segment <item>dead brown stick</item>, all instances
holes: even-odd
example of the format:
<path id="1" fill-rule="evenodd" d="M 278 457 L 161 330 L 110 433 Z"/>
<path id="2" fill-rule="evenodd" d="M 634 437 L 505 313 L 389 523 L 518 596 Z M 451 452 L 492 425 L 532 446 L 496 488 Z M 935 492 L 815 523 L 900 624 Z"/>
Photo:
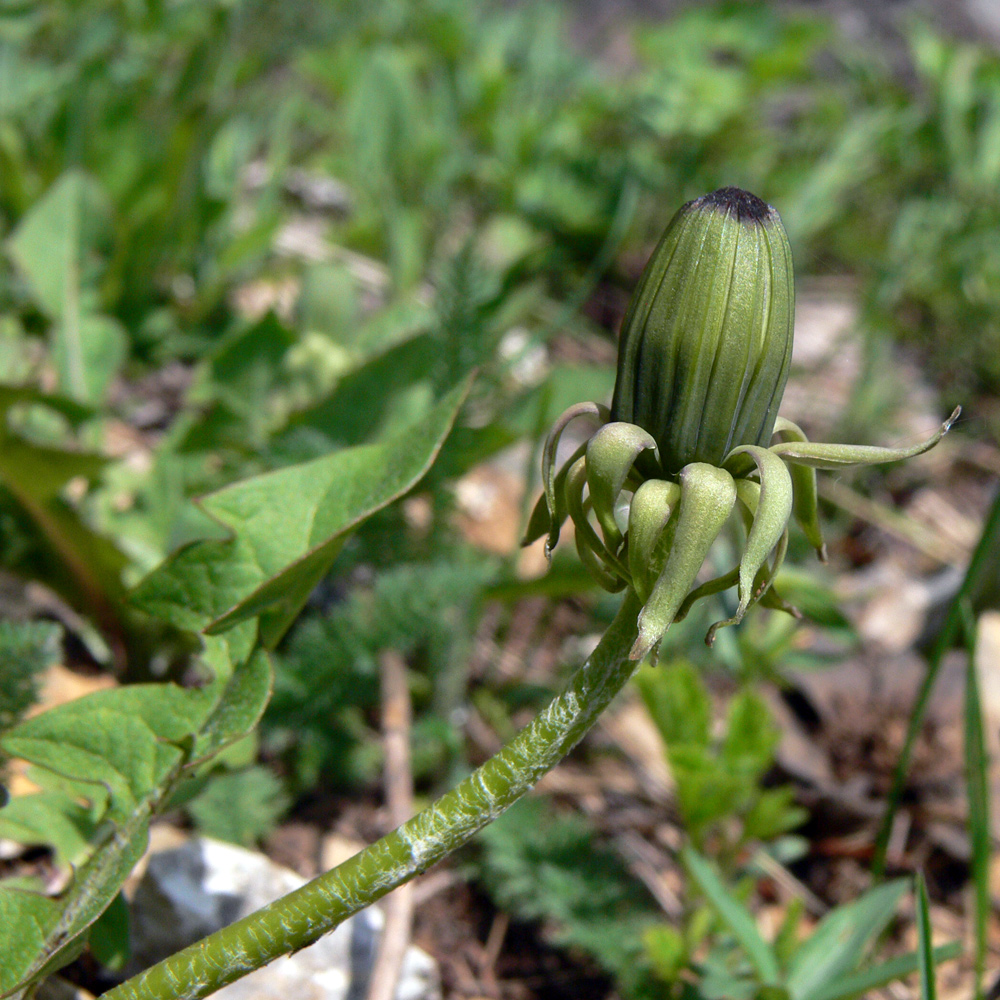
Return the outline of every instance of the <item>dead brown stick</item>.
<path id="1" fill-rule="evenodd" d="M 411 718 L 412 714 L 404 659 L 397 651 L 387 649 L 381 657 L 382 721 L 385 758 L 384 783 L 389 820 L 388 828 L 393 829 L 409 819 L 413 812 L 413 786 L 410 747 Z M 413 896 L 414 882 L 402 886 L 389 895 L 384 909 L 385 922 L 366 1000 L 394 1000 L 402 963 L 410 941 L 414 905 Z"/>

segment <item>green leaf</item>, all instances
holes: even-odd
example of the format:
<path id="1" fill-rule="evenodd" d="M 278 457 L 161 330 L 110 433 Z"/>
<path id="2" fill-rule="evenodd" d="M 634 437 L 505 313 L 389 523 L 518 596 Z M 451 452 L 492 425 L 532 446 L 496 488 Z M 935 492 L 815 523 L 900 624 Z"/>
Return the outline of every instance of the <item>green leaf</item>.
<path id="1" fill-rule="evenodd" d="M 7 242 L 8 252 L 28 281 L 37 302 L 50 318 L 57 320 L 80 313 L 80 287 L 90 284 L 98 275 L 101 262 L 95 250 L 107 229 L 109 209 L 105 195 L 95 181 L 80 171 L 70 170 L 63 174 L 32 207 Z"/>
<path id="2" fill-rule="evenodd" d="M 0 732 L 12 726 L 37 700 L 40 673 L 58 660 L 59 652 L 60 626 L 47 622 L 24 622 L 0 621 Z"/>
<path id="3" fill-rule="evenodd" d="M 53 328 L 52 357 L 57 369 L 61 388 L 74 398 L 87 403 L 99 403 L 104 399 L 109 385 L 126 358 L 128 346 L 127 334 L 121 324 L 111 316 L 85 312 L 66 316 Z"/>
<path id="4" fill-rule="evenodd" d="M 791 784 L 762 790 L 744 818 L 743 835 L 745 839 L 769 841 L 803 824 L 809 817 L 808 811 L 795 804 L 795 788 Z"/>
<path id="5" fill-rule="evenodd" d="M 262 574 L 254 559 L 253 551 L 246 539 L 239 536 L 230 539 L 197 541 L 182 547 L 139 583 L 130 595 L 133 603 L 151 615 L 162 618 L 181 629 L 196 632 L 237 604 L 260 585 Z"/>
<path id="6" fill-rule="evenodd" d="M 764 984 L 768 986 L 777 986 L 780 982 L 780 973 L 776 956 L 760 935 L 752 915 L 746 908 L 725 886 L 708 861 L 689 847 L 683 850 L 683 860 L 688 870 L 723 922 L 740 943 Z"/>
<path id="7" fill-rule="evenodd" d="M 129 920 L 128 906 L 123 894 L 119 892 L 112 902 L 91 927 L 89 938 L 90 951 L 100 964 L 113 971 L 117 971 L 124 967 L 130 955 Z"/>
<path id="8" fill-rule="evenodd" d="M 800 896 L 794 896 L 789 901 L 780 925 L 774 937 L 773 948 L 781 967 L 785 969 L 791 956 L 797 948 L 801 937 L 802 921 L 805 911 L 804 899 Z"/>
<path id="9" fill-rule="evenodd" d="M 273 420 L 273 402 L 269 397 L 279 384 L 285 357 L 298 338 L 270 311 L 257 322 L 240 326 L 226 336 L 208 358 L 202 374 L 191 394 L 193 402 L 203 409 L 191 423 L 177 443 L 178 451 L 215 451 L 221 446 L 236 447 L 248 451 L 259 445 Z"/>
<path id="10" fill-rule="evenodd" d="M 898 904 L 907 889 L 906 880 L 897 880 L 871 890 L 855 902 L 839 907 L 824 918 L 810 937 L 793 956 L 788 968 L 788 986 L 794 1000 L 815 1000 L 834 983 L 857 969 L 870 943 L 882 932 L 894 915 Z"/>
<path id="11" fill-rule="evenodd" d="M 7 432 L 0 423 L 0 480 L 24 512 L 38 538 L 37 546 L 43 566 L 30 566 L 32 570 L 74 605 L 82 605 L 105 626 L 115 627 L 119 615 L 113 604 L 123 593 L 121 575 L 128 561 L 111 541 L 94 532 L 62 498 L 61 493 L 68 482 L 75 477 L 95 478 L 107 462 L 99 455 L 37 445 L 20 439 Z"/>
<path id="12" fill-rule="evenodd" d="M 664 664 L 657 668 L 643 668 L 637 674 L 635 679 L 646 706 L 668 749 L 676 745 L 692 744 L 707 748 L 710 742 L 711 700 L 695 666 L 684 659 Z"/>
<path id="13" fill-rule="evenodd" d="M 681 932 L 668 924 L 656 924 L 645 931 L 642 939 L 646 954 L 653 967 L 654 974 L 664 983 L 674 983 L 689 961 L 688 947 Z"/>
<path id="14" fill-rule="evenodd" d="M 579 815 L 559 816 L 545 799 L 525 799 L 480 833 L 482 878 L 491 895 L 507 911 L 523 919 L 544 920 L 551 939 L 559 945 L 581 949 L 595 957 L 602 967 L 614 973 L 624 987 L 623 993 L 634 995 L 627 987 L 644 966 L 644 931 L 661 921 L 655 905 L 614 853 L 595 842 L 595 830 Z"/>
<path id="15" fill-rule="evenodd" d="M 84 784 L 104 785 L 111 795 L 107 818 L 123 823 L 141 804 L 150 791 L 157 788 L 184 755 L 178 743 L 197 726 L 197 718 L 205 712 L 205 695 L 170 685 L 137 685 L 122 689 L 95 693 L 24 721 L 0 739 L 0 746 L 5 752 Z"/>
<path id="16" fill-rule="evenodd" d="M 764 701 L 752 691 L 744 690 L 733 699 L 729 707 L 725 737 L 721 749 L 721 758 L 728 769 L 735 773 L 745 776 L 748 783 L 759 779 L 771 766 L 775 749 L 780 739 L 780 734 Z"/>
<path id="17" fill-rule="evenodd" d="M 99 402 L 126 354 L 127 338 L 118 321 L 97 313 L 97 283 L 103 270 L 102 245 L 106 240 L 109 211 L 104 193 L 94 180 L 79 171 L 69 171 L 61 176 L 23 219 L 7 244 L 9 253 L 27 279 L 39 305 L 53 322 L 51 333 L 53 354 L 62 392 L 82 402 Z"/>
<path id="18" fill-rule="evenodd" d="M 0 996 L 6 996 L 21 986 L 39 978 L 37 958 L 51 945 L 50 932 L 57 924 L 61 907 L 58 901 L 33 892 L 0 886 L 0 941 L 4 945 L 0 956 Z M 83 949 L 82 939 L 77 947 Z M 67 962 L 73 959 L 67 955 Z"/>
<path id="19" fill-rule="evenodd" d="M 57 497 L 69 481 L 77 477 L 94 479 L 108 463 L 101 455 L 33 444 L 0 431 L 0 478 L 20 497 L 29 498 L 27 503 L 50 501 Z"/>
<path id="20" fill-rule="evenodd" d="M 243 665 L 228 678 L 224 692 L 199 731 L 193 755 L 196 760 L 202 761 L 211 757 L 245 735 L 257 724 L 271 696 L 273 683 L 273 672 L 269 656 L 257 649 Z M 223 666 L 216 671 L 221 674 L 228 654 L 222 650 L 223 643 L 209 639 L 208 643 L 220 646 L 219 655 L 223 660 Z"/>
<path id="21" fill-rule="evenodd" d="M 859 972 L 845 976 L 829 984 L 814 995 L 814 1000 L 841 1000 L 868 995 L 869 991 L 877 989 L 892 981 L 903 978 L 918 970 L 919 962 L 918 954 L 914 952 L 890 960 Z M 933 950 L 933 960 L 935 964 L 958 957 L 962 952 L 961 942 L 953 942 L 948 944 L 939 946 Z"/>
<path id="22" fill-rule="evenodd" d="M 750 692 L 739 693 L 730 704 L 725 737 L 717 750 L 711 743 L 711 700 L 695 666 L 682 660 L 640 670 L 635 679 L 646 705 L 666 745 L 668 761 L 677 786 L 678 804 L 695 845 L 710 824 L 749 809 L 745 821 L 745 836 L 769 838 L 801 822 L 801 813 L 791 804 L 790 789 L 776 789 L 761 793 L 757 785 L 761 775 L 771 765 L 777 734 L 766 705 Z"/>
<path id="23" fill-rule="evenodd" d="M 431 374 L 441 346 L 431 335 L 422 334 L 391 345 L 343 376 L 334 391 L 326 400 L 293 416 L 285 433 L 287 439 L 309 432 L 322 434 L 333 445 L 350 446 L 360 444 L 380 431 L 391 414 L 393 401 L 397 395 Z"/>
<path id="24" fill-rule="evenodd" d="M 667 748 L 670 768 L 677 784 L 678 804 L 686 826 L 694 842 L 698 844 L 708 825 L 739 813 L 746 808 L 755 791 L 755 785 L 745 775 L 730 771 L 714 752 L 708 748 L 694 744 L 681 744 Z"/>
<path id="25" fill-rule="evenodd" d="M 430 468 L 454 421 L 471 383 L 467 380 L 444 397 L 419 423 L 378 443 L 340 450 L 330 455 L 239 482 L 201 500 L 204 510 L 235 534 L 231 540 L 199 542 L 181 550 L 146 578 L 132 594 L 137 605 L 184 628 L 219 633 L 256 616 L 262 616 L 261 639 L 273 648 L 304 605 L 309 593 L 328 571 L 348 534 L 368 517 L 407 492 Z"/>
<path id="26" fill-rule="evenodd" d="M 57 774 L 62 787 L 99 810 L 86 859 L 76 868 L 71 885 L 58 900 L 0 885 L 0 997 L 19 989 L 69 961 L 82 947 L 83 935 L 112 902 L 146 847 L 149 822 L 185 773 L 256 724 L 270 694 L 271 676 L 267 655 L 259 651 L 235 671 L 227 661 L 227 647 L 221 640 L 209 640 L 204 659 L 216 669 L 216 679 L 204 687 L 186 690 L 171 684 L 136 685 L 97 693 L 60 706 L 20 723 L 0 740 L 2 751 Z M 0 825 L 11 809 L 15 822 L 24 818 L 26 808 L 14 800 L 0 812 Z M 46 840 L 61 839 L 63 851 L 79 847 L 68 842 L 65 829 L 47 829 Z"/>
<path id="27" fill-rule="evenodd" d="M 255 766 L 239 771 L 223 773 L 210 778 L 206 787 L 185 806 L 199 830 L 210 836 L 249 847 L 254 845 L 271 831 L 290 806 L 290 798 L 277 777 L 265 767 Z"/>
<path id="28" fill-rule="evenodd" d="M 121 575 L 127 561 L 111 541 L 91 530 L 61 496 L 67 484 L 74 478 L 96 479 L 109 462 L 103 456 L 89 452 L 41 445 L 21 438 L 8 428 L 8 410 L 19 405 L 41 405 L 62 415 L 72 426 L 81 424 L 92 415 L 91 409 L 63 396 L 46 394 L 28 386 L 0 386 L 0 481 L 26 516 L 28 533 L 36 537 L 30 565 L 11 567 L 41 577 L 73 605 L 82 605 L 105 626 L 116 627 L 118 615 L 112 603 L 123 595 Z"/>
<path id="29" fill-rule="evenodd" d="M 18 404 L 40 404 L 62 415 L 74 427 L 95 416 L 95 411 L 89 407 L 65 396 L 46 393 L 31 385 L 0 385 L 0 413 L 6 414 L 7 410 Z"/>
<path id="30" fill-rule="evenodd" d="M 57 865 L 67 868 L 85 854 L 95 827 L 90 809 L 60 790 L 48 790 L 41 792 L 12 798 L 0 812 L 0 837 L 26 845 L 49 846 L 53 848 Z"/>

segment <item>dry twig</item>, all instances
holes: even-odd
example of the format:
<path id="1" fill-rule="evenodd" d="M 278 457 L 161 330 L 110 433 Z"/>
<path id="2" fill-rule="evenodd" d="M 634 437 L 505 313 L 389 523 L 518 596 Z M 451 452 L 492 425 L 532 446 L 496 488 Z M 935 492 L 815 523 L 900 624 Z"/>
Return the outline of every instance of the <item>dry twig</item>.
<path id="1" fill-rule="evenodd" d="M 398 652 L 388 649 L 381 658 L 382 716 L 385 755 L 384 782 L 390 829 L 400 825 L 411 817 L 413 809 L 413 786 L 410 751 L 411 707 L 407 683 L 405 662 Z M 387 899 L 385 910 L 385 923 L 366 1000 L 394 1000 L 403 959 L 410 942 L 414 906 L 413 897 L 414 884 L 410 882 L 395 890 Z"/>

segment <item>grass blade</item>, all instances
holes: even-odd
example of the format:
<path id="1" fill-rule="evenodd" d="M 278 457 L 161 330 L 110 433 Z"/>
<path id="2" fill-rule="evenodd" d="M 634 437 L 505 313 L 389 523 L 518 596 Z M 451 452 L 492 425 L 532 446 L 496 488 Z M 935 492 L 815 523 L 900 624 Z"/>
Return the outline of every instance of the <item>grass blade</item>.
<path id="1" fill-rule="evenodd" d="M 721 919 L 740 943 L 765 985 L 777 985 L 781 979 L 776 956 L 761 936 L 751 913 L 728 890 L 707 860 L 690 848 L 686 848 L 682 854 L 686 867 Z"/>
<path id="2" fill-rule="evenodd" d="M 923 876 L 920 872 L 917 877 L 917 886 L 918 953 L 921 994 L 922 1000 L 936 1000 L 935 968 L 931 934 L 931 927 L 926 884 Z"/>
<path id="3" fill-rule="evenodd" d="M 918 970 L 920 959 L 918 953 L 914 952 L 892 959 L 871 968 L 845 976 L 829 984 L 827 988 L 814 994 L 812 1000 L 844 1000 L 865 995 L 872 991 L 911 974 Z M 956 941 L 933 948 L 933 962 L 937 964 L 958 957 L 962 951 L 961 942 Z"/>
<path id="4" fill-rule="evenodd" d="M 875 880 L 884 878 L 887 849 L 895 817 L 902 795 L 914 746 L 922 725 L 944 655 L 952 646 L 958 635 L 962 620 L 961 603 L 972 599 L 996 577 L 1000 563 L 1000 494 L 998 494 L 988 514 L 978 543 L 973 553 L 964 579 L 932 647 L 927 656 L 927 669 L 909 720 L 906 738 L 895 769 L 885 812 L 877 836 L 872 870 Z"/>
<path id="5" fill-rule="evenodd" d="M 786 974 L 786 984 L 790 994 L 797 1000 L 816 1000 L 816 995 L 859 968 L 872 944 L 892 920 L 900 901 L 909 888 L 907 880 L 898 879 L 870 890 L 857 900 L 834 909 L 825 916 L 811 935 L 792 956 Z"/>
<path id="6" fill-rule="evenodd" d="M 975 997 L 979 1000 L 983 997 L 983 979 L 985 972 L 987 921 L 990 907 L 989 888 L 989 869 L 991 844 L 988 789 L 987 780 L 988 762 L 985 744 L 982 712 L 975 658 L 976 646 L 976 622 L 969 602 L 962 602 L 963 622 L 968 650 L 966 677 L 964 735 L 965 772 L 969 815 L 968 821 L 971 846 L 971 873 L 974 895 L 974 955 Z"/>

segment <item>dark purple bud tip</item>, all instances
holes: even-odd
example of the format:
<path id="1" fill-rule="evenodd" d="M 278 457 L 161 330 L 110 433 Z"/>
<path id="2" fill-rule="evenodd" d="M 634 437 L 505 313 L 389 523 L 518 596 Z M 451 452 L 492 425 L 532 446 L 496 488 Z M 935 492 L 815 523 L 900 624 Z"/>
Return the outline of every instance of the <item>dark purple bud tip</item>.
<path id="1" fill-rule="evenodd" d="M 739 222 L 749 222 L 763 224 L 772 220 L 777 215 L 768 204 L 754 194 L 739 188 L 730 186 L 719 189 L 692 202 L 692 207 L 713 207 L 729 214 Z"/>

